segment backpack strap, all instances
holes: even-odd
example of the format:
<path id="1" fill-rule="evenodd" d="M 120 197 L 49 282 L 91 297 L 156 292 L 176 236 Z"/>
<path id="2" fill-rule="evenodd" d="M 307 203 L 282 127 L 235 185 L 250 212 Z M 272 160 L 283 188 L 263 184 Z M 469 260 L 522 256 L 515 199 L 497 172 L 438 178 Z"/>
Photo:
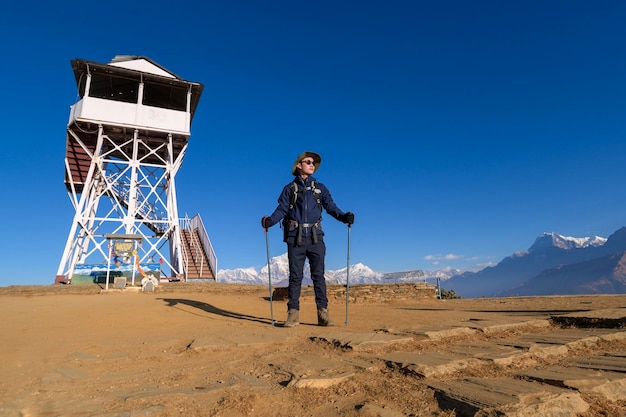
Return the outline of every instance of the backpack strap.
<path id="1" fill-rule="evenodd" d="M 289 208 L 291 211 L 295 205 L 297 201 L 298 189 L 298 187 L 295 181 L 290 184 L 291 192 Z"/>
<path id="2" fill-rule="evenodd" d="M 322 205 L 321 202 L 321 191 L 320 189 L 316 187 L 316 184 L 314 180 L 313 182 L 312 180 L 310 189 L 313 191 L 314 198 L 315 198 L 317 203 L 321 210 Z"/>
<path id="3" fill-rule="evenodd" d="M 304 191 L 311 190 L 313 193 L 313 195 L 321 211 L 322 208 L 321 195 L 321 190 L 316 187 L 315 181 L 312 181 L 310 187 L 306 187 Z M 295 181 L 290 184 L 291 192 L 289 208 L 291 210 L 295 205 L 297 201 L 299 188 Z"/>

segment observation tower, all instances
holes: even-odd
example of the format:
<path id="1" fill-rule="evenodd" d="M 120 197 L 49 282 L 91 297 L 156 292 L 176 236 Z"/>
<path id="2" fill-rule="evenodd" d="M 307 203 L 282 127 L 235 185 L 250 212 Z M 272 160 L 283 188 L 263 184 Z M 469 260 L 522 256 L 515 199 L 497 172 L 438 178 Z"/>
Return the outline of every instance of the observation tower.
<path id="1" fill-rule="evenodd" d="M 123 270 L 132 270 L 133 276 L 172 280 L 215 279 L 217 268 L 216 256 L 200 216 L 180 218 L 178 210 L 175 177 L 182 164 L 189 140 L 191 123 L 203 89 L 203 84 L 183 80 L 145 56 L 117 56 L 107 64 L 77 59 L 71 61 L 78 91 L 78 101 L 71 106 L 67 130 L 65 164 L 65 185 L 75 212 L 54 283 L 63 283 L 110 282 L 111 276 L 123 275 Z"/>

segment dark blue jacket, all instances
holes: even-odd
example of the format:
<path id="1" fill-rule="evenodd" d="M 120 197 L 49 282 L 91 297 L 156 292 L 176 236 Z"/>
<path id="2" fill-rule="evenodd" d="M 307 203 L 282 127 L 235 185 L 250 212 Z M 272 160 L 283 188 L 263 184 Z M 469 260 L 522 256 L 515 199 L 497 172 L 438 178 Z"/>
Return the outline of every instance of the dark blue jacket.
<path id="1" fill-rule="evenodd" d="M 336 219 L 340 220 L 344 214 L 335 204 L 329 191 L 323 184 L 317 181 L 314 177 L 310 176 L 304 180 L 299 176 L 295 176 L 294 181 L 298 186 L 297 200 L 291 210 L 290 205 L 293 193 L 291 183 L 285 185 L 278 199 L 278 206 L 270 217 L 272 224 L 277 224 L 282 218 L 285 229 L 285 239 L 297 235 L 298 230 L 289 227 L 289 222 L 294 221 L 299 224 L 312 224 L 319 223 L 322 218 L 322 208 L 330 215 Z M 307 227 L 301 229 L 302 237 L 310 236 L 312 232 L 312 227 Z M 311 186 L 313 180 L 315 183 L 315 189 L 319 191 L 319 199 L 321 206 L 318 203 Z M 315 230 L 317 236 L 323 236 L 323 232 L 320 227 Z"/>

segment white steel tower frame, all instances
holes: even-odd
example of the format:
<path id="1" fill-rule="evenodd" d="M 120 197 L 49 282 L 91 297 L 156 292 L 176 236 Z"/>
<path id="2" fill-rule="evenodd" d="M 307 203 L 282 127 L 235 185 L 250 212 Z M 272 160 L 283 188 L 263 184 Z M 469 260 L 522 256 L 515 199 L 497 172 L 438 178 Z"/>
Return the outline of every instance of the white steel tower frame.
<path id="1" fill-rule="evenodd" d="M 102 64 L 81 60 L 72 61 L 81 100 L 72 106 L 67 131 L 65 167 L 65 180 L 69 197 L 75 213 L 57 273 L 57 281 L 70 282 L 76 264 L 95 263 L 106 263 L 109 253 L 107 235 L 114 234 L 140 235 L 142 239 L 137 255 L 139 262 L 160 262 L 171 271 L 171 277 L 182 277 L 185 264 L 177 202 L 175 176 L 180 168 L 187 148 L 191 121 L 203 87 L 199 84 L 181 80 L 146 57 L 117 57 L 110 64 Z"/>

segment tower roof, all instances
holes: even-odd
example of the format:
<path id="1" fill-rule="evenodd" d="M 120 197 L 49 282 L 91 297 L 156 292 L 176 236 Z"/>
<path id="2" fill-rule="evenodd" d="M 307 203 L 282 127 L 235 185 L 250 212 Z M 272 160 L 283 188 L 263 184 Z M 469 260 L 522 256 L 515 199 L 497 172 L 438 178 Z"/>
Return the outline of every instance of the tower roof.
<path id="1" fill-rule="evenodd" d="M 192 119 L 196 109 L 204 86 L 201 83 L 184 80 L 145 56 L 117 55 L 109 64 L 104 64 L 77 58 L 71 61 L 72 66 L 75 76 L 76 83 L 79 88 L 81 81 L 87 74 L 94 73 L 103 73 L 122 76 L 128 78 L 140 80 L 145 80 L 161 84 L 172 85 L 191 89 L 192 94 L 191 107 L 190 111 Z"/>
<path id="2" fill-rule="evenodd" d="M 109 63 L 109 65 L 143 72 L 181 80 L 183 80 L 173 73 L 147 57 L 143 56 L 125 55 L 116 55 Z"/>

